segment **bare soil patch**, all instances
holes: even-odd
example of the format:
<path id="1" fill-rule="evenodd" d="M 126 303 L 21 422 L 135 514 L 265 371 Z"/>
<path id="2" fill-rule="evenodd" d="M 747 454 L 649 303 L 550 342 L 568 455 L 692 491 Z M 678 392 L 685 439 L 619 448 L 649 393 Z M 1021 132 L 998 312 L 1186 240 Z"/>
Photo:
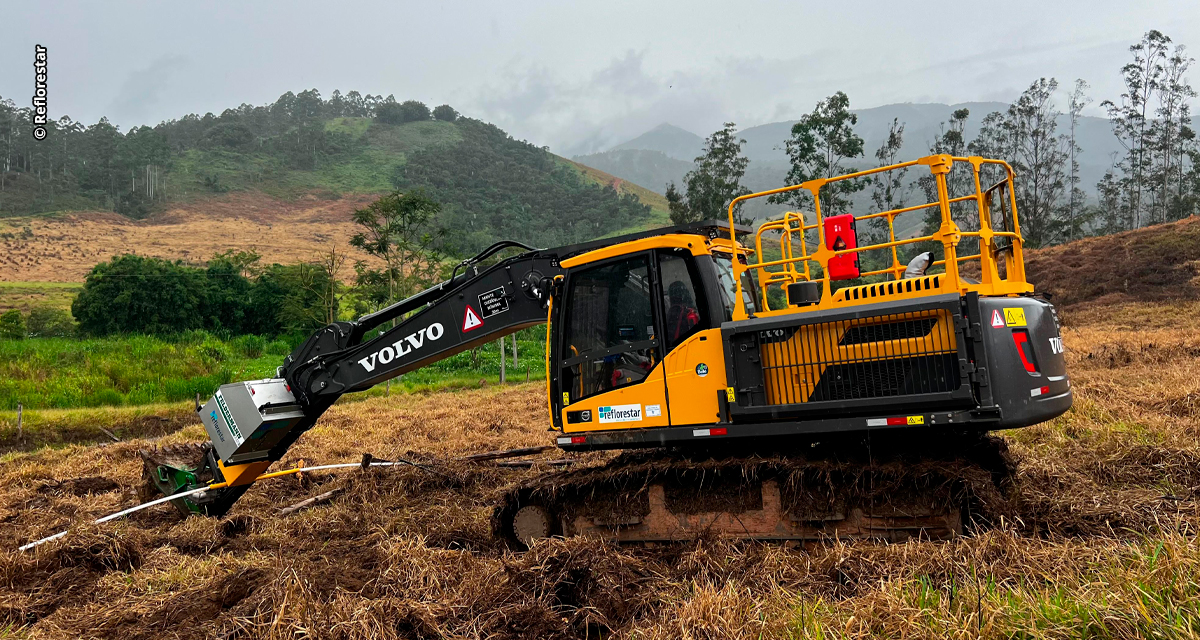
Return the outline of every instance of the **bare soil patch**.
<path id="1" fill-rule="evenodd" d="M 229 250 L 256 250 L 267 263 L 292 263 L 309 260 L 332 246 L 344 251 L 353 232 L 352 212 L 370 202 L 371 196 L 349 196 L 332 201 L 309 196 L 288 201 L 253 192 L 238 192 L 176 205 L 145 220 L 132 220 L 111 212 L 79 212 L 50 217 L 0 219 L 0 233 L 13 236 L 0 238 L 0 280 L 10 281 L 81 282 L 93 265 L 119 254 L 129 253 L 201 264 L 216 254 Z"/>

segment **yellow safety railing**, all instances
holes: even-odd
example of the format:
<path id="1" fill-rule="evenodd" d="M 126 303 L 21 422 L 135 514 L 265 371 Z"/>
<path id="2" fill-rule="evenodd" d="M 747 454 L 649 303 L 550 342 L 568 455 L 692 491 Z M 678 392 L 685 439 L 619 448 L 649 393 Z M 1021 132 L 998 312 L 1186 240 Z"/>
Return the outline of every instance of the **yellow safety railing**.
<path id="1" fill-rule="evenodd" d="M 1016 295 L 1034 290 L 1025 280 L 1022 240 L 1016 212 L 1013 169 L 1006 162 L 978 157 L 957 157 L 941 154 L 830 178 L 815 179 L 797 185 L 741 196 L 730 203 L 731 240 L 737 245 L 732 229 L 735 208 L 747 200 L 806 189 L 813 197 L 813 213 L 787 212 L 780 219 L 764 222 L 757 230 L 755 241 L 755 261 L 733 261 L 737 300 L 743 300 L 743 273 L 755 269 L 761 294 L 762 314 L 786 313 L 787 309 L 770 309 L 768 289 L 805 281 L 821 283 L 821 301 L 805 309 L 821 309 L 859 304 L 866 298 L 877 302 L 880 295 L 928 295 L 974 291 L 982 295 Z M 928 167 L 936 186 L 936 201 L 853 217 L 857 221 L 886 220 L 888 240 L 835 251 L 826 246 L 820 189 L 834 183 L 916 166 Z M 886 250 L 890 255 L 890 266 L 859 273 L 860 285 L 834 290 L 829 276 L 828 262 L 839 255 Z M 918 254 L 902 255 L 901 248 L 922 243 L 933 243 L 942 247 L 943 256 L 928 267 L 932 278 L 923 278 L 915 289 L 910 282 L 907 286 L 878 287 L 880 278 L 890 282 L 903 280 L 908 261 Z M 896 239 L 895 221 L 898 215 L 935 208 L 940 212 L 941 226 L 932 234 Z M 973 193 L 950 198 L 947 178 L 956 163 L 967 163 L 972 171 Z M 764 260 L 763 240 L 778 234 L 780 259 Z M 981 187 L 981 168 L 992 165 L 1003 178 L 987 189 Z M 978 228 L 963 230 L 955 219 L 953 205 L 959 204 L 959 217 L 975 218 Z M 734 320 L 747 318 L 748 312 L 742 304 L 734 310 Z M 979 263 L 970 276 L 963 273 L 963 263 Z M 959 255 L 960 246 L 969 238 L 978 242 L 968 242 L 967 255 Z M 816 241 L 810 252 L 808 233 L 816 230 Z M 855 288 L 871 288 L 870 295 L 859 295 Z M 945 274 L 933 272 L 940 266 Z"/>

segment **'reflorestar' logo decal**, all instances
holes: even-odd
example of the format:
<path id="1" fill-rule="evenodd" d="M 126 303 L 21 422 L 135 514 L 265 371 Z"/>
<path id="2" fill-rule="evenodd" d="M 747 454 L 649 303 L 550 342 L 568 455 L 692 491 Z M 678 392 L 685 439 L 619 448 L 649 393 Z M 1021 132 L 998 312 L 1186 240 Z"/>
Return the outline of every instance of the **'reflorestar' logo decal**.
<path id="1" fill-rule="evenodd" d="M 601 406 L 598 410 L 599 423 L 625 422 L 638 421 L 642 421 L 642 407 L 639 403 L 630 405 Z"/>
<path id="2" fill-rule="evenodd" d="M 216 410 L 210 412 L 210 417 L 213 428 L 218 437 L 221 442 L 225 442 L 224 430 L 220 426 L 220 425 Z"/>

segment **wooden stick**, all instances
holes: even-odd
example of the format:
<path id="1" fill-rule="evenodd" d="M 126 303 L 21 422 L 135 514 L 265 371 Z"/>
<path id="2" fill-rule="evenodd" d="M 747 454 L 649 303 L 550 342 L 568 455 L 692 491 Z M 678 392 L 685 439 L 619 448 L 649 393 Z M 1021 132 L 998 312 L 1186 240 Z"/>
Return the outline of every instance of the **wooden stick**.
<path id="1" fill-rule="evenodd" d="M 567 466 L 572 464 L 576 461 L 569 459 L 559 459 L 555 460 L 548 460 L 546 461 L 540 460 L 503 461 L 495 463 L 495 466 L 507 468 L 530 468 L 537 464 L 544 464 L 550 466 Z"/>
<path id="2" fill-rule="evenodd" d="M 279 516 L 286 516 L 303 509 L 318 504 L 328 501 L 345 489 L 343 487 L 339 487 L 279 510 Z"/>
<path id="3" fill-rule="evenodd" d="M 110 431 L 102 427 L 97 427 L 116 443 L 122 441 L 114 434 Z"/>
<path id="4" fill-rule="evenodd" d="M 550 444 L 543 446 L 530 447 L 499 451 L 494 451 L 470 455 L 459 459 L 459 460 L 474 462 L 480 462 L 505 458 L 522 457 L 536 454 L 556 448 Z"/>

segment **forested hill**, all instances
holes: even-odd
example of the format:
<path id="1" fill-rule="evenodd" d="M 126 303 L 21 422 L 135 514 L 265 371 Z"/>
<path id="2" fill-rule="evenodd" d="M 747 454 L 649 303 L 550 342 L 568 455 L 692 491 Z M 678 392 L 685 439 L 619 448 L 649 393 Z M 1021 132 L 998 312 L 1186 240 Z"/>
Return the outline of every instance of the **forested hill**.
<path id="1" fill-rule="evenodd" d="M 461 116 L 446 104 L 432 110 L 417 101 L 397 102 L 395 98 L 336 92 L 326 100 L 315 90 L 285 94 L 270 106 L 243 105 L 218 114 L 189 115 L 151 127 L 142 125 L 124 133 L 104 119 L 88 127 L 64 117 L 51 124 L 46 141 L 32 139 L 31 111 L 0 97 L 0 216 L 20 216 L 72 210 L 111 210 L 131 218 L 144 218 L 175 203 L 188 202 L 227 191 L 258 190 L 283 199 L 313 194 L 328 198 L 422 187 L 444 204 L 442 221 L 451 252 L 462 255 L 505 237 L 544 247 L 579 241 L 665 220 L 627 188 L 617 189 L 547 150 L 515 139 L 493 125 Z"/>

